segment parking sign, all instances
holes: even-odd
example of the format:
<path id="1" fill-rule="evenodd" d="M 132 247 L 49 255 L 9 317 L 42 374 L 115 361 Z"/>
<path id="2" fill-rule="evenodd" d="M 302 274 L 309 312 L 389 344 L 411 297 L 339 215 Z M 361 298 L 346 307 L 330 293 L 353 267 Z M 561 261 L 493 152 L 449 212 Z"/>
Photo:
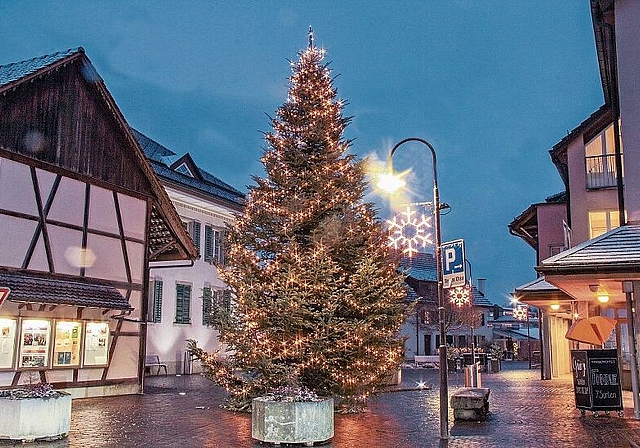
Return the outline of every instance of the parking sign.
<path id="1" fill-rule="evenodd" d="M 466 275 L 464 241 L 461 239 L 441 244 L 443 287 L 446 289 L 466 285 Z"/>

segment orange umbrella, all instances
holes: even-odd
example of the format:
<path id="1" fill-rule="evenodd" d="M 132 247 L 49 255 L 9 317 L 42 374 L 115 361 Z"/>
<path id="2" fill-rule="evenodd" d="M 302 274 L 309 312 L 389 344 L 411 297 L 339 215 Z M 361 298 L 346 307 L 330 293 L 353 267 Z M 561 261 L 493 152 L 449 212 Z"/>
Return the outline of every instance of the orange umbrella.
<path id="1" fill-rule="evenodd" d="M 572 326 L 570 327 L 565 336 L 568 339 L 600 346 L 604 344 L 608 339 L 616 325 L 616 320 L 601 316 L 592 316 L 594 317 L 580 319 L 576 320 Z"/>
<path id="2" fill-rule="evenodd" d="M 607 341 L 616 325 L 616 320 L 602 316 L 594 316 L 587 319 L 591 325 L 598 334 L 603 343 Z"/>
<path id="3" fill-rule="evenodd" d="M 565 336 L 568 339 L 595 345 L 600 345 L 604 344 L 599 335 L 591 324 L 587 319 L 577 319 L 572 325 L 567 332 Z"/>

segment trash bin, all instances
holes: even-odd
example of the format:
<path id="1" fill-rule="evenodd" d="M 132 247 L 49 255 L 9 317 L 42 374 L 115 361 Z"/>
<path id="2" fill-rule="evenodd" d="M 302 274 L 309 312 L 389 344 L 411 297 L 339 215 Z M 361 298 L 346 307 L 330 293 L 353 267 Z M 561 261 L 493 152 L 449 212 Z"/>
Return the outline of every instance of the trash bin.
<path id="1" fill-rule="evenodd" d="M 482 387 L 480 368 L 480 363 L 476 363 L 465 367 L 465 387 L 478 388 Z"/>
<path id="2" fill-rule="evenodd" d="M 183 374 L 188 375 L 192 374 L 192 354 L 190 350 L 186 350 L 184 353 L 183 366 Z"/>

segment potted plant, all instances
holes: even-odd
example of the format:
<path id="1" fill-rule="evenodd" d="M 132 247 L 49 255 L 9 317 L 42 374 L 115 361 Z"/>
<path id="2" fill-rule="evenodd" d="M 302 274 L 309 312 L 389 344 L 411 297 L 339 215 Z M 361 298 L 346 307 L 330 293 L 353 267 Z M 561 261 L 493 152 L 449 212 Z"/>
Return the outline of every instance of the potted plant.
<path id="1" fill-rule="evenodd" d="M 501 369 L 501 360 L 504 354 L 504 349 L 495 343 L 488 346 L 486 350 L 488 357 L 488 361 L 490 365 L 490 371 L 493 373 L 498 373 Z"/>
<path id="2" fill-rule="evenodd" d="M 285 386 L 252 400 L 252 437 L 260 441 L 278 444 L 283 443 L 301 443 L 311 446 L 316 442 L 322 442 L 334 437 L 334 402 L 332 398 L 321 398 L 305 387 Z"/>
<path id="3" fill-rule="evenodd" d="M 31 384 L 12 389 L 0 390 L 0 440 L 18 440 L 23 441 L 46 440 L 53 440 L 66 437 L 69 433 L 71 417 L 71 394 L 54 390 L 51 385 L 44 383 L 37 384 Z"/>
<path id="4" fill-rule="evenodd" d="M 446 349 L 447 361 L 447 368 L 448 372 L 453 373 L 457 372 L 459 360 L 461 358 L 461 354 L 460 349 L 447 345 Z"/>

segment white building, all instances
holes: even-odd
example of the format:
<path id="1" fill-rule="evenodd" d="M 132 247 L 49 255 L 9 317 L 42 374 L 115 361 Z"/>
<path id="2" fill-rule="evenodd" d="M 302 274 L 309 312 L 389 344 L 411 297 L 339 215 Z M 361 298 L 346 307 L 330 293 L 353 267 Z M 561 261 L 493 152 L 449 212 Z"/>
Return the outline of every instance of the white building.
<path id="1" fill-rule="evenodd" d="M 225 285 L 219 277 L 215 264 L 224 262 L 224 250 L 223 243 L 226 226 L 233 223 L 235 215 L 243 211 L 244 194 L 196 165 L 188 153 L 172 163 L 166 163 L 175 153 L 144 135 L 134 130 L 135 135 L 150 161 L 154 171 L 167 193 L 199 251 L 199 257 L 192 263 L 151 263 L 149 281 L 149 303 L 147 321 L 147 355 L 158 355 L 161 362 L 167 365 L 168 373 L 186 373 L 198 371 L 201 367 L 189 363 L 186 339 L 196 339 L 200 347 L 211 353 L 219 349 L 218 332 L 211 325 L 213 317 L 218 307 L 229 307 L 230 294 Z"/>

